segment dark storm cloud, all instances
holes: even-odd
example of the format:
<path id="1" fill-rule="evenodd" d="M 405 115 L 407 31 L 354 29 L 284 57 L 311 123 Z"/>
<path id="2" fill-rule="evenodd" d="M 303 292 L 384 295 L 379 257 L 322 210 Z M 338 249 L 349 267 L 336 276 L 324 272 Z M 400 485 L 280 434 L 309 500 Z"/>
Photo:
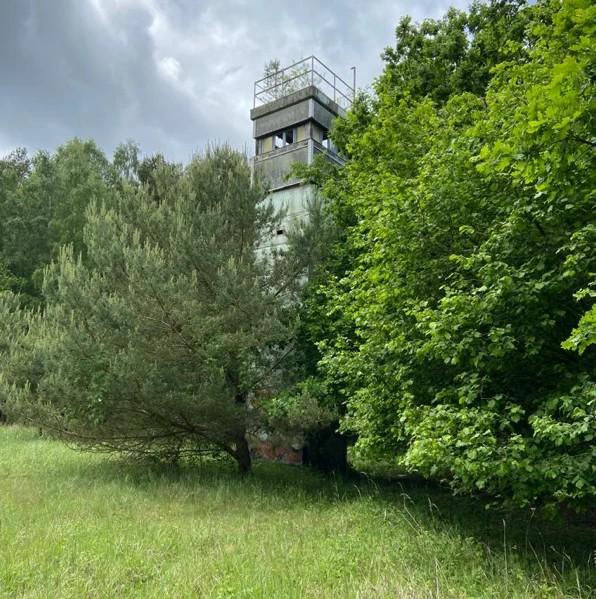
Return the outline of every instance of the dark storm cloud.
<path id="1" fill-rule="evenodd" d="M 393 31 L 400 17 L 409 13 L 417 20 L 441 15 L 452 2 L 436 1 L 337 0 L 325 2 L 306 0 L 302 2 L 230 0 L 1 0 L 0 5 L 0 154 L 18 146 L 52 149 L 73 136 L 92 137 L 110 153 L 116 144 L 130 138 L 139 142 L 146 153 L 162 151 L 171 159 L 186 160 L 208 142 L 228 142 L 237 147 L 250 147 L 251 124 L 247 115 L 252 103 L 252 82 L 260 77 L 265 61 L 277 56 L 283 64 L 314 53 L 348 80 L 352 64 L 358 67 L 358 86 L 367 86 L 382 69 L 380 54 L 384 47 L 393 43 Z"/>
<path id="2" fill-rule="evenodd" d="M 107 148 L 128 137 L 138 137 L 148 145 L 165 149 L 171 148 L 170 136 L 178 144 L 192 147 L 196 139 L 191 131 L 202 131 L 208 136 L 214 132 L 197 109 L 181 91 L 165 84 L 154 59 L 154 42 L 149 31 L 153 18 L 143 5 L 129 4 L 110 14 L 110 21 L 105 23 L 91 3 L 74 0 L 26 2 L 10 0 L 2 5 L 2 34 L 0 38 L 0 69 L 3 93 L 0 98 L 1 132 L 3 138 L 15 144 L 36 147 L 51 147 L 73 136 L 92 137 Z"/>

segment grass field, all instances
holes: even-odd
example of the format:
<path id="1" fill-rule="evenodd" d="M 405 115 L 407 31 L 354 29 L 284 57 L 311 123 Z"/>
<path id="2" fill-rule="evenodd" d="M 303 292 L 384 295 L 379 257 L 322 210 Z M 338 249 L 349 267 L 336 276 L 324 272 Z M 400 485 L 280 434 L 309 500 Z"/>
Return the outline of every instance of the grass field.
<path id="1" fill-rule="evenodd" d="M 271 464 L 257 464 L 253 475 L 242 479 L 229 464 L 212 464 L 177 469 L 125 463 L 104 456 L 79 453 L 28 430 L 0 426 L 0 597 L 21 598 L 205 597 L 210 598 L 284 598 L 553 597 L 589 597 L 594 587 L 594 567 L 589 529 L 542 523 L 522 516 L 488 515 L 478 502 L 454 498 L 430 487 L 394 483 L 381 485 L 365 478 L 353 480 L 327 479 L 301 468 Z"/>

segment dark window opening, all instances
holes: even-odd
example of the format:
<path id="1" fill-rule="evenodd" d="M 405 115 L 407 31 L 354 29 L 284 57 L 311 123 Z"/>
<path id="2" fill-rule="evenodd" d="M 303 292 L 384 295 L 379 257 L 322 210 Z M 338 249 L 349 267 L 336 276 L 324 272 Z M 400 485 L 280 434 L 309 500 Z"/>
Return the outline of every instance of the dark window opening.
<path id="1" fill-rule="evenodd" d="M 283 147 L 294 143 L 296 135 L 295 132 L 295 128 L 290 128 L 285 130 L 277 132 L 274 136 L 274 149 L 282 148 Z"/>
<path id="2" fill-rule="evenodd" d="M 276 232 L 277 235 L 283 235 L 285 234 L 285 230 L 283 229 L 277 229 Z"/>

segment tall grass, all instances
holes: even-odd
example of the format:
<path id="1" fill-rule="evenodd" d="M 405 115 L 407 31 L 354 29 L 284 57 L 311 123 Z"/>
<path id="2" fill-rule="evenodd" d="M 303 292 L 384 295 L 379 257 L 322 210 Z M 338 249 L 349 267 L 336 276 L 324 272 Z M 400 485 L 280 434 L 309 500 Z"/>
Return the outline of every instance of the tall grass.
<path id="1" fill-rule="evenodd" d="M 244 598 L 340 598 L 589 597 L 594 587 L 594 569 L 590 562 L 590 531 L 539 523 L 534 517 L 491 515 L 474 502 L 455 498 L 421 485 L 378 484 L 371 480 L 324 478 L 303 468 L 260 463 L 251 477 L 239 477 L 231 464 L 207 464 L 176 469 L 127 463 L 97 455 L 79 453 L 26 429 L 0 426 L 0 597 L 53 598 L 171 597 Z"/>

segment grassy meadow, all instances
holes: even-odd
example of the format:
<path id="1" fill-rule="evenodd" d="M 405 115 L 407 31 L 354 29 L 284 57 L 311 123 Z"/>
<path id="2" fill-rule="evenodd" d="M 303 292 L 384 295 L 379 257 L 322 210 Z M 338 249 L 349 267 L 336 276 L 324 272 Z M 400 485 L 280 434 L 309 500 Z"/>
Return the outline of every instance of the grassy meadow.
<path id="1" fill-rule="evenodd" d="M 0 598 L 61 598 L 166 597 L 247 598 L 342 598 L 589 597 L 595 588 L 593 542 L 589 528 L 542 522 L 528 516 L 489 513 L 476 501 L 452 497 L 443 491 L 417 483 L 381 483 L 365 478 L 346 480 L 322 477 L 306 469 L 267 463 L 256 463 L 254 475 L 241 478 L 230 463 L 214 463 L 174 468 L 127 463 L 102 455 L 80 453 L 27 429 L 0 426 Z"/>

